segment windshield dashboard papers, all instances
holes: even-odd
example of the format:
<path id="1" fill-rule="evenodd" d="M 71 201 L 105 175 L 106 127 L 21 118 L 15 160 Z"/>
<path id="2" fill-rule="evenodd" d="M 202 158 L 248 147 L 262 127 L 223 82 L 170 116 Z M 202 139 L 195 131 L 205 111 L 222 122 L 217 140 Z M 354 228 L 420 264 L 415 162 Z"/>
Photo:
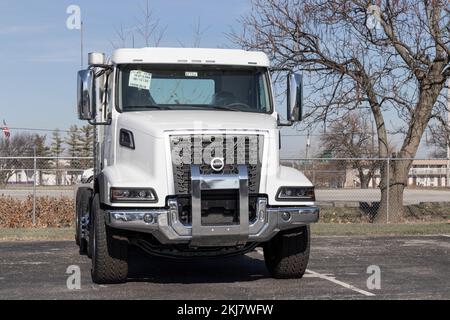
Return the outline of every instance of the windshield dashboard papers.
<path id="1" fill-rule="evenodd" d="M 134 88 L 149 90 L 150 88 L 152 78 L 152 74 L 139 70 L 133 70 L 131 71 L 130 72 L 129 83 L 129 87 L 136 87 Z"/>

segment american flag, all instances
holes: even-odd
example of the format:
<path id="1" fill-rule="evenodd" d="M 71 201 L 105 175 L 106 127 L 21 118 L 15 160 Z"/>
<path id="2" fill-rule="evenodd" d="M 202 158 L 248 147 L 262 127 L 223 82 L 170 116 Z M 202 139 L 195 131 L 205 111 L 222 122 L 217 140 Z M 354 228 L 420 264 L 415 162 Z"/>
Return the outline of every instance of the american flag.
<path id="1" fill-rule="evenodd" d="M 10 132 L 9 128 L 8 128 L 5 120 L 3 120 L 3 125 L 2 130 L 4 135 L 6 139 L 9 139 L 10 137 Z"/>

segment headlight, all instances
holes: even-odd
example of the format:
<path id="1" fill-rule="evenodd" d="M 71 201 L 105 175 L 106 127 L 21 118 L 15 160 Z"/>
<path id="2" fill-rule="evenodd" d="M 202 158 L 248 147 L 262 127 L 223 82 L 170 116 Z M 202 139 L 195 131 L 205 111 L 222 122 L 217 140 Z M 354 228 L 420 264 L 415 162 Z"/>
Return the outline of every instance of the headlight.
<path id="1" fill-rule="evenodd" d="M 157 196 L 154 190 L 150 188 L 111 188 L 111 201 L 114 202 L 157 202 Z"/>
<path id="2" fill-rule="evenodd" d="M 315 194 L 314 187 L 280 187 L 277 193 L 276 200 L 279 201 L 302 201 L 306 202 L 315 201 Z"/>

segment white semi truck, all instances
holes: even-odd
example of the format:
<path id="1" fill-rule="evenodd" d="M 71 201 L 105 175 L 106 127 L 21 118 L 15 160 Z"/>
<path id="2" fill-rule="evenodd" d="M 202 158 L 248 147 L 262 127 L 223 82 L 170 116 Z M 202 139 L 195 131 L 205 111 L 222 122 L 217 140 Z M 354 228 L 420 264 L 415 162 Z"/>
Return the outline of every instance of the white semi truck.
<path id="1" fill-rule="evenodd" d="M 310 237 L 309 224 L 318 221 L 319 210 L 315 203 L 314 186 L 299 170 L 279 165 L 280 127 L 293 124 L 302 118 L 302 87 L 300 75 L 289 73 L 287 81 L 287 121 L 281 121 L 275 109 L 269 62 L 265 53 L 226 49 L 174 48 L 117 49 L 108 61 L 102 53 L 89 53 L 89 68 L 78 72 L 78 117 L 96 126 L 93 182 L 79 186 L 76 193 L 76 240 L 82 254 L 87 254 L 92 260 L 91 278 L 97 283 L 114 283 L 126 281 L 128 272 L 128 247 L 134 245 L 153 255 L 182 259 L 187 258 L 227 256 L 247 253 L 262 246 L 267 267 L 272 276 L 278 278 L 299 278 L 303 276 L 309 259 Z"/>

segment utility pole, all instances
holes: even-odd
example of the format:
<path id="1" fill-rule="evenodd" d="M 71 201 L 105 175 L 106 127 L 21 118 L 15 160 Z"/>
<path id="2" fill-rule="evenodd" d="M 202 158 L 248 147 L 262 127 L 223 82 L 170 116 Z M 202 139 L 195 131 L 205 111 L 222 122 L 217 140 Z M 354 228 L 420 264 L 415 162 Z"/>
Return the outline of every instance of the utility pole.
<path id="1" fill-rule="evenodd" d="M 32 218 L 32 222 L 33 228 L 36 224 L 36 194 L 37 174 L 37 167 L 36 150 L 36 146 L 33 146 L 33 197 Z"/>
<path id="2" fill-rule="evenodd" d="M 80 41 L 81 59 L 81 69 L 83 69 L 84 65 L 84 51 L 83 30 L 84 24 L 83 26 L 83 21 L 81 21 L 80 28 Z"/>
<path id="3" fill-rule="evenodd" d="M 371 128 L 372 144 L 371 148 L 372 153 L 372 157 L 374 157 L 375 153 L 375 136 L 374 125 L 374 121 L 371 121 Z"/>
<path id="4" fill-rule="evenodd" d="M 308 160 L 309 156 L 309 150 L 311 145 L 310 136 L 310 132 L 308 129 L 306 144 L 306 160 Z"/>
<path id="5" fill-rule="evenodd" d="M 310 135 L 310 130 L 308 130 L 306 142 L 305 158 L 306 158 L 304 162 L 304 172 L 308 171 L 307 170 L 309 154 L 310 144 L 311 146 Z"/>

